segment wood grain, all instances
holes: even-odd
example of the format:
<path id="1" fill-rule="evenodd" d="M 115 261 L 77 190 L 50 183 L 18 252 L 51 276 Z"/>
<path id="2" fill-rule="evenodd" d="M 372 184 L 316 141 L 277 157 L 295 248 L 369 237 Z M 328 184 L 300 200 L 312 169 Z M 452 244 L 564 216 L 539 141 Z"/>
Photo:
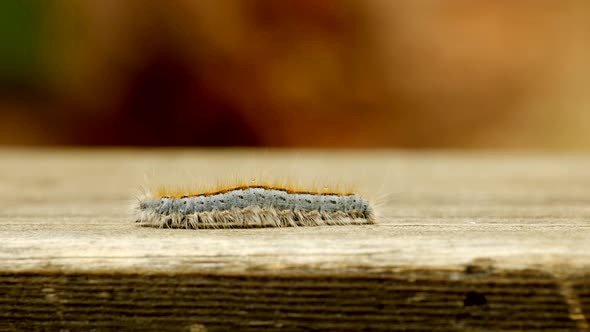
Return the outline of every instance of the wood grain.
<path id="1" fill-rule="evenodd" d="M 373 151 L 365 152 L 222 150 L 100 150 L 66 149 L 32 150 L 0 149 L 0 330 L 46 330 L 63 329 L 132 330 L 137 329 L 202 331 L 243 330 L 430 330 L 589 331 L 590 280 L 590 157 L 578 155 L 496 154 Z M 226 230 L 178 230 L 138 227 L 130 211 L 140 186 L 215 179 L 250 174 L 321 180 L 328 179 L 354 184 L 374 202 L 380 214 L 375 225 Z"/>

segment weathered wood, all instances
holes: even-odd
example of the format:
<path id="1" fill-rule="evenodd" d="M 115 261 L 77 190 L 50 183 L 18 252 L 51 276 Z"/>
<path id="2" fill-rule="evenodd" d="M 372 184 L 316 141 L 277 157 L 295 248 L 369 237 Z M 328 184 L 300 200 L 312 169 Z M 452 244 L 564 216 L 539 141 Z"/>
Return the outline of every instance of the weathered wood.
<path id="1" fill-rule="evenodd" d="M 590 157 L 567 155 L 532 155 L 386 152 L 262 152 L 254 150 L 4 150 L 0 150 L 0 330 L 61 329 L 135 329 L 211 331 L 233 329 L 246 330 L 506 330 L 589 331 L 590 285 Z M 381 212 L 376 225 L 226 230 L 178 230 L 138 227 L 130 214 L 134 195 L 147 182 L 178 183 L 190 177 L 205 178 L 267 172 L 321 180 L 326 177 L 356 184 L 378 204 Z"/>

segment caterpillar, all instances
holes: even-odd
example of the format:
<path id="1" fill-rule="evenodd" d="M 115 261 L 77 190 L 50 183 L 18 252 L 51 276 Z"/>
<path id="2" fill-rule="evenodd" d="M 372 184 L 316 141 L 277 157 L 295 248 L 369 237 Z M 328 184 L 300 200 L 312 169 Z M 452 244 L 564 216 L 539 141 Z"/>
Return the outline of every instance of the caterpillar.
<path id="1" fill-rule="evenodd" d="M 369 202 L 354 192 L 331 191 L 326 189 L 317 191 L 270 185 L 250 183 L 243 185 L 220 187 L 207 191 L 173 190 L 161 189 L 153 193 L 149 193 L 138 199 L 137 214 L 137 222 L 145 226 L 167 228 L 205 229 L 210 228 L 248 228 L 306 226 L 374 224 L 375 214 Z"/>

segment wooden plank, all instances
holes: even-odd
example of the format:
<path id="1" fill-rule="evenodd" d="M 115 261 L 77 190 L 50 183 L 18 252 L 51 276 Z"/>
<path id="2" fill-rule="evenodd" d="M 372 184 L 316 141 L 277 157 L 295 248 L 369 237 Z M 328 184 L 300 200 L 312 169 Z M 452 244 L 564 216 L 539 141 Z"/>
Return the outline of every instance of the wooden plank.
<path id="1" fill-rule="evenodd" d="M 535 155 L 373 151 L 359 152 L 223 150 L 29 150 L 5 149 L 0 151 L 0 329 L 157 329 L 211 331 L 233 328 L 244 330 L 538 330 L 587 331 L 590 300 L 590 157 L 571 155 Z M 327 178 L 356 185 L 376 203 L 380 214 L 376 225 L 227 230 L 178 230 L 137 227 L 130 213 L 134 195 L 146 183 L 183 183 L 188 179 L 209 180 L 238 174 L 323 180 Z"/>

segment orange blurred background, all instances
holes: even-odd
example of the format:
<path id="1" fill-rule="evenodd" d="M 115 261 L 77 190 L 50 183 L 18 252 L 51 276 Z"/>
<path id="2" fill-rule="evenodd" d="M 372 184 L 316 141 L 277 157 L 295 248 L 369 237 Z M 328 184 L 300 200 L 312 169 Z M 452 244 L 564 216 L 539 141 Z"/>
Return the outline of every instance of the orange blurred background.
<path id="1" fill-rule="evenodd" d="M 5 0 L 0 3 L 0 127 L 0 144 L 21 145 L 108 145 L 334 147 L 570 149 L 590 149 L 590 2 L 585 0 L 451 1 L 423 0 L 280 0 L 186 0 L 164 1 L 132 0 Z"/>

